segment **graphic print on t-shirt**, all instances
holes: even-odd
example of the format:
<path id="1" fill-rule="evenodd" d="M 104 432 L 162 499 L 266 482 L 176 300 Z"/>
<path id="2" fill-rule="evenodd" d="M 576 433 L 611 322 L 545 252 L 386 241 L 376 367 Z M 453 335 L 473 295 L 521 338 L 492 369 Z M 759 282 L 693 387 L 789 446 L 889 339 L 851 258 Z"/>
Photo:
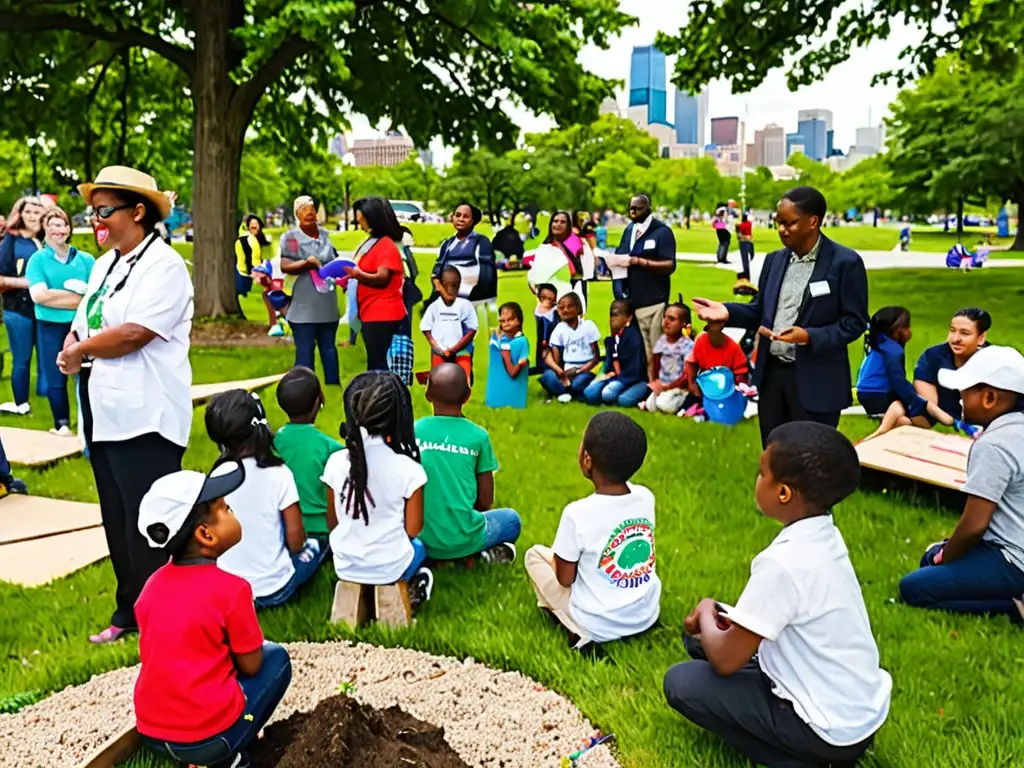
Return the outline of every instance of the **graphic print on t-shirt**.
<path id="1" fill-rule="evenodd" d="M 654 525 L 647 518 L 632 518 L 624 521 L 613 530 L 599 560 L 598 568 L 612 584 L 620 588 L 630 588 L 639 586 L 649 581 L 655 565 Z"/>

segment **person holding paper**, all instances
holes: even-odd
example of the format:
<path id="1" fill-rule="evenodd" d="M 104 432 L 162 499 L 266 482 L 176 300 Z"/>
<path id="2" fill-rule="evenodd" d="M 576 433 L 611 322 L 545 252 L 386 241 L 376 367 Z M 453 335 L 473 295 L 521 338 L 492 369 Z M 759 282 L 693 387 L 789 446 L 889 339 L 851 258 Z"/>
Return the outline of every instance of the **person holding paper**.
<path id="1" fill-rule="evenodd" d="M 722 303 L 703 298 L 692 299 L 698 315 L 703 321 L 724 321 L 731 327 L 758 329 L 760 337 L 753 382 L 759 389 L 759 416 L 762 445 L 775 427 L 791 421 L 806 420 L 837 427 L 842 409 L 852 404 L 848 345 L 860 339 L 868 326 L 868 290 L 865 266 L 858 253 L 825 237 L 819 230 L 827 210 L 827 202 L 819 190 L 802 185 L 787 192 L 778 203 L 776 220 L 783 247 L 767 255 L 759 278 L 758 295 L 750 304 Z"/>

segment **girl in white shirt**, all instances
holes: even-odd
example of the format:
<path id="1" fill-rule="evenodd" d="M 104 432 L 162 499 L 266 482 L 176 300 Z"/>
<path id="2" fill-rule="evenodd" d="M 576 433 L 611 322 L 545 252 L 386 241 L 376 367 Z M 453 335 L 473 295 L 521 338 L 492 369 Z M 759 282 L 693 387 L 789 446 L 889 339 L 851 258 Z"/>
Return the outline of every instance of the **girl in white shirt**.
<path id="1" fill-rule="evenodd" d="M 328 460 L 322 478 L 327 487 L 327 520 L 338 579 L 350 584 L 382 587 L 404 581 L 412 607 L 429 599 L 433 583 L 432 572 L 422 566 L 426 558 L 426 548 L 417 537 L 423 526 L 423 489 L 428 479 L 420 463 L 414 430 L 412 405 L 408 389 L 397 375 L 383 371 L 369 371 L 354 378 L 345 390 L 344 401 L 346 423 L 341 426 L 347 449 L 335 453 Z M 383 592 L 378 588 L 378 604 Z"/>
<path id="2" fill-rule="evenodd" d="M 227 461 L 239 461 L 247 473 L 242 486 L 226 497 L 227 503 L 241 523 L 243 535 L 240 543 L 217 559 L 221 569 L 245 579 L 251 584 L 257 607 L 271 607 L 283 604 L 295 594 L 299 587 L 311 578 L 326 555 L 315 538 L 307 538 L 302 521 L 298 493 L 292 473 L 273 449 L 273 435 L 267 423 L 265 411 L 258 395 L 237 388 L 215 396 L 207 407 L 205 420 L 208 436 L 222 449 L 217 464 Z"/>

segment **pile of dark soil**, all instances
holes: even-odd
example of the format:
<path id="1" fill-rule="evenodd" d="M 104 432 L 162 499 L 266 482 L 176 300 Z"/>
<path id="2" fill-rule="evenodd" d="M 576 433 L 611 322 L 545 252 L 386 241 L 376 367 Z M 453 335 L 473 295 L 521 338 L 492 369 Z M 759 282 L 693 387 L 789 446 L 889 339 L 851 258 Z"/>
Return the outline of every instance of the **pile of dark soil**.
<path id="1" fill-rule="evenodd" d="M 311 713 L 296 713 L 287 719 L 267 727 L 262 738 L 250 745 L 249 752 L 253 768 L 469 768 L 444 739 L 444 730 L 423 722 L 395 707 L 379 711 L 342 695 L 322 700 Z"/>

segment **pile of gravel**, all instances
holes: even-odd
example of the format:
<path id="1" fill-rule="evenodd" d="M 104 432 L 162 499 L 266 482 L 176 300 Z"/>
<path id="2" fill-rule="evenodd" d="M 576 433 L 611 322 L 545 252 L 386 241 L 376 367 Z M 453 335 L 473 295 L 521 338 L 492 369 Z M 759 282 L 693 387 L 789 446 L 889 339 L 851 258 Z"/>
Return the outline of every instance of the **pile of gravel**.
<path id="1" fill-rule="evenodd" d="M 324 644 L 298 643 L 287 646 L 293 662 L 293 681 L 273 720 L 284 719 L 296 711 L 311 711 L 320 700 L 337 693 L 344 682 L 356 699 L 377 709 L 395 705 L 419 719 L 445 729 L 446 740 L 467 764 L 489 768 L 557 766 L 561 757 L 573 752 L 595 730 L 568 700 L 516 672 L 499 672 L 469 659 L 463 661 L 414 651 L 340 642 Z M 138 667 L 98 675 L 82 686 L 70 687 L 14 715 L 0 715 L 0 766 L 23 768 L 66 766 L 73 768 L 90 753 L 133 722 L 132 693 Z M 617 768 L 618 764 L 605 745 L 588 752 L 584 764 L 589 768 Z"/>

